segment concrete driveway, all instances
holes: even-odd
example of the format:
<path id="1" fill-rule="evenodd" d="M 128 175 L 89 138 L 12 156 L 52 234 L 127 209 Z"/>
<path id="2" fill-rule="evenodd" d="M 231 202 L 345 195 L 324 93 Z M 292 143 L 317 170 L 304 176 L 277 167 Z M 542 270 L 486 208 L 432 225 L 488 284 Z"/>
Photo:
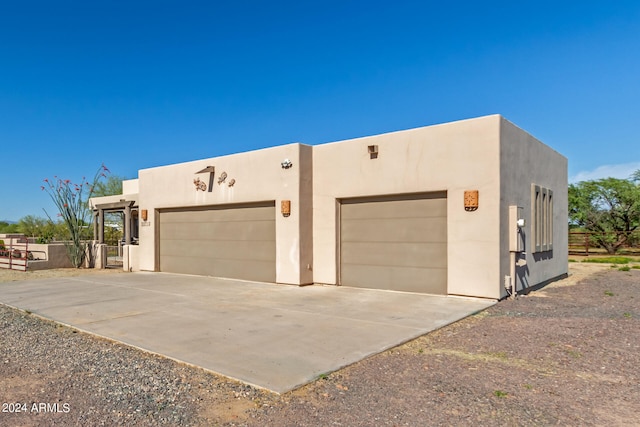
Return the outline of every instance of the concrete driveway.
<path id="1" fill-rule="evenodd" d="M 191 364 L 280 394 L 316 379 L 321 374 L 330 372 L 407 341 L 491 306 L 495 301 L 329 286 L 313 286 L 301 287 L 162 273 L 128 273 L 98 276 L 92 275 L 18 282 L 0 283 L 0 302 L 22 309 L 76 328 Z"/>

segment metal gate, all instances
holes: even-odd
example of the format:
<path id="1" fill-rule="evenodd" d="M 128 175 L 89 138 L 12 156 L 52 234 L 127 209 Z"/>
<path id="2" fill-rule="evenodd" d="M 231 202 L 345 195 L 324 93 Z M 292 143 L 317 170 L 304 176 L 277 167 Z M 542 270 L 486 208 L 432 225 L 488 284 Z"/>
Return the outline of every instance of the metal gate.
<path id="1" fill-rule="evenodd" d="M 105 247 L 106 251 L 106 263 L 105 267 L 108 268 L 119 267 L 123 267 L 123 250 L 121 245 L 111 246 L 108 245 Z"/>
<path id="2" fill-rule="evenodd" d="M 30 254 L 28 250 L 28 239 L 21 240 L 12 238 L 8 238 L 8 246 L 4 241 L 0 240 L 0 268 L 21 271 L 27 271 Z"/>

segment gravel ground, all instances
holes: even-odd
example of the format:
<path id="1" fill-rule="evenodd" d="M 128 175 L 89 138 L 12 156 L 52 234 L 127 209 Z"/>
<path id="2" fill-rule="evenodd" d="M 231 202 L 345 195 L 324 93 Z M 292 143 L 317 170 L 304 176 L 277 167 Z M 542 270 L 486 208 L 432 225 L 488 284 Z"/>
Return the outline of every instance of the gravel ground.
<path id="1" fill-rule="evenodd" d="M 70 329 L 0 304 L 0 426 L 170 425 L 317 426 L 532 425 L 640 425 L 640 270 L 622 271 L 603 265 L 571 264 L 572 276 L 518 299 L 504 301 L 479 314 L 318 379 L 315 383 L 279 396 L 196 368 Z M 23 273 L 17 276 L 0 270 L 0 282 L 41 277 Z M 50 275 L 77 274 L 72 270 L 57 270 Z"/>

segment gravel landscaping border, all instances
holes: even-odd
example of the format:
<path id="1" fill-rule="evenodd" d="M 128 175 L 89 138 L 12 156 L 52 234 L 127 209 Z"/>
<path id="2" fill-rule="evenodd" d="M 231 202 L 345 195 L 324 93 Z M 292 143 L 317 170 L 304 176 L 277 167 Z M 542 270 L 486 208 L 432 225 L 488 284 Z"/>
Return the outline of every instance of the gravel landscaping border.
<path id="1" fill-rule="evenodd" d="M 478 314 L 333 373 L 321 376 L 316 382 L 281 396 L 190 366 L 82 332 L 0 304 L 0 426 L 107 426 L 116 425 L 139 426 L 163 425 L 192 426 L 309 426 L 540 425 L 640 425 L 640 270 L 621 271 L 608 266 L 579 264 L 571 266 L 572 276 L 514 300 L 505 300 Z M 75 274 L 120 274 L 114 271 L 61 269 L 39 277 L 18 271 L 19 277 L 0 271 L 0 282 Z"/>

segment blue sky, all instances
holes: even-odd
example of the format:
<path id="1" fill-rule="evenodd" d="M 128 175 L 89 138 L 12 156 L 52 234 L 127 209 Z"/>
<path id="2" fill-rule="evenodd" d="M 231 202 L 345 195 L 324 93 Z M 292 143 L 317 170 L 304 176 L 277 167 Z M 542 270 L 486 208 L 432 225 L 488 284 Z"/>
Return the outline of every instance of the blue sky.
<path id="1" fill-rule="evenodd" d="M 571 180 L 615 176 L 625 178 L 640 166 L 639 130 L 640 118 L 640 2 L 636 1 L 393 1 L 175 1 L 20 1 L 0 4 L 0 220 L 17 220 L 26 215 L 44 216 L 43 207 L 54 217 L 55 208 L 41 189 L 42 179 L 56 175 L 76 181 L 90 175 L 103 163 L 115 174 L 134 178 L 140 169 L 294 142 L 316 144 L 499 113 L 569 158 Z"/>

